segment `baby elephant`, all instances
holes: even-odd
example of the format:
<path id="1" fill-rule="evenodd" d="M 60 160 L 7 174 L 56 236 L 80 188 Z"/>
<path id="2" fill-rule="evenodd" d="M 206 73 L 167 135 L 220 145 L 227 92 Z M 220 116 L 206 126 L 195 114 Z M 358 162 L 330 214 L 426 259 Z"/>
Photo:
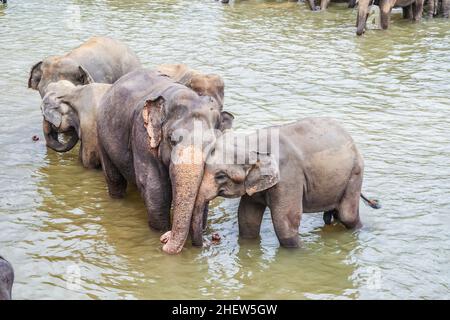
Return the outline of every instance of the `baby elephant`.
<path id="1" fill-rule="evenodd" d="M 285 247 L 297 247 L 299 243 L 298 231 L 302 213 L 319 212 L 324 211 L 328 217 L 332 213 L 348 228 L 356 228 L 361 226 L 359 214 L 359 200 L 361 193 L 364 166 L 363 159 L 350 135 L 334 120 L 327 118 L 307 118 L 287 125 L 265 128 L 247 136 L 238 136 L 231 133 L 227 133 L 218 138 L 208 158 L 195 206 L 191 223 L 191 237 L 194 245 L 202 245 L 202 225 L 204 204 L 217 196 L 222 196 L 228 198 L 241 197 L 238 211 L 239 233 L 242 238 L 255 238 L 259 236 L 262 218 L 266 207 L 270 208 L 275 231 L 281 245 Z M 167 234 L 162 236 L 161 241 L 165 241 Z"/>
<path id="2" fill-rule="evenodd" d="M 0 300 L 10 300 L 12 297 L 12 288 L 14 280 L 14 274 L 13 269 L 10 263 L 0 256 Z"/>

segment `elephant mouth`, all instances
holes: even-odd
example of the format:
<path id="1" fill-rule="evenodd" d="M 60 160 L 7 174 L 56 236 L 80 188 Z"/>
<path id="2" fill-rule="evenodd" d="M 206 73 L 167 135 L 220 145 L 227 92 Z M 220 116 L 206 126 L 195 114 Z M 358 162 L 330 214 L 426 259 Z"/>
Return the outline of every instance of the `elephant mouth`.
<path id="1" fill-rule="evenodd" d="M 44 119 L 43 122 L 43 129 L 46 142 L 47 146 L 55 151 L 60 152 L 66 152 L 71 150 L 77 143 L 79 139 L 77 131 L 73 127 L 69 127 L 68 129 L 63 131 L 61 130 L 51 123 Z"/>

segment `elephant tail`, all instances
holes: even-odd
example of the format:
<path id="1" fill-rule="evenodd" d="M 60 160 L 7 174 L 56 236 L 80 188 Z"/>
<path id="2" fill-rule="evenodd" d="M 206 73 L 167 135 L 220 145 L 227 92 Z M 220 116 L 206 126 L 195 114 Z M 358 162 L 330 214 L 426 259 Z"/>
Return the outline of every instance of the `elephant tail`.
<path id="1" fill-rule="evenodd" d="M 366 197 L 361 193 L 360 195 L 361 197 L 367 205 L 374 209 L 379 209 L 381 208 L 381 204 L 380 204 L 379 200 L 373 199 L 369 199 Z"/>

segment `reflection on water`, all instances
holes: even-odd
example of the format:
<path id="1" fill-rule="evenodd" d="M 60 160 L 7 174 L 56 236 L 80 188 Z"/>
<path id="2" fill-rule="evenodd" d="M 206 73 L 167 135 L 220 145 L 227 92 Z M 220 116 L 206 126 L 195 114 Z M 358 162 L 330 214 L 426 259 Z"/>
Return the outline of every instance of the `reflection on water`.
<path id="1" fill-rule="evenodd" d="M 448 298 L 450 277 L 448 271 L 450 241 L 448 235 L 450 200 L 450 138 L 448 134 L 450 80 L 450 25 L 443 19 L 425 20 L 419 24 L 407 23 L 394 14 L 392 28 L 386 31 L 368 31 L 364 37 L 354 37 L 354 13 L 343 4 L 332 4 L 327 12 L 313 13 L 304 4 L 270 1 L 244 1 L 225 6 L 213 1 L 143 1 L 11 1 L 6 8 L 0 8 L 1 39 L 0 87 L 4 88 L 0 97 L 0 213 L 0 252 L 15 265 L 17 278 L 13 297 L 21 299 L 40 298 L 285 298 Z M 26 89 L 29 67 L 47 55 L 63 53 L 94 34 L 112 36 L 129 43 L 149 68 L 161 63 L 183 62 L 203 71 L 221 73 L 226 81 L 226 108 L 236 115 L 235 127 L 243 131 L 313 115 L 327 115 L 337 118 L 353 135 L 365 157 L 366 166 L 364 190 L 382 200 L 383 209 L 374 211 L 362 206 L 363 229 L 356 232 L 346 231 L 341 225 L 324 226 L 320 214 L 304 215 L 300 231 L 303 248 L 296 250 L 279 249 L 269 214 L 264 217 L 260 241 L 239 241 L 237 226 L 237 201 L 218 198 L 213 203 L 205 239 L 217 232 L 222 236 L 222 243 L 201 249 L 188 246 L 180 256 L 172 257 L 162 254 L 158 233 L 148 230 L 144 205 L 134 189 L 122 201 L 108 198 L 102 172 L 85 170 L 78 164 L 77 149 L 65 155 L 46 150 L 42 136 L 38 93 Z M 75 266 L 81 275 L 79 286 L 68 286 Z M 31 136 L 39 134 L 42 141 L 32 143 Z"/>

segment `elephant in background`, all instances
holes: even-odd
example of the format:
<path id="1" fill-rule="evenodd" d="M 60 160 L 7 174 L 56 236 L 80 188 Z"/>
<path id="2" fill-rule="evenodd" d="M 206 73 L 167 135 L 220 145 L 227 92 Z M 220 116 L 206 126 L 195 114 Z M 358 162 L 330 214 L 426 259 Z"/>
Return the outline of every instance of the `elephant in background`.
<path id="1" fill-rule="evenodd" d="M 428 0 L 428 17 L 431 17 L 430 18 L 439 16 L 441 13 L 444 18 L 449 18 L 450 12 L 450 0 Z"/>
<path id="2" fill-rule="evenodd" d="M 182 248 L 187 236 L 184 230 L 184 225 L 189 224 L 203 173 L 205 162 L 208 155 L 208 146 L 214 143 L 218 133 L 215 129 L 222 131 L 231 127 L 233 119 L 231 114 L 224 112 L 216 100 L 208 96 L 199 96 L 196 92 L 160 73 L 141 69 L 130 73 L 118 80 L 104 96 L 99 107 L 97 121 L 98 140 L 101 163 L 105 176 L 110 196 L 114 198 L 124 197 L 128 183 L 136 184 L 146 205 L 149 224 L 153 229 L 165 231 L 170 229 L 170 209 L 172 204 L 173 208 L 172 235 L 163 247 L 164 251 L 171 254 L 178 253 Z"/>
<path id="3" fill-rule="evenodd" d="M 323 212 L 327 215 L 332 212 L 347 228 L 360 228 L 359 206 L 364 166 L 363 159 L 350 135 L 336 122 L 328 118 L 308 118 L 283 126 L 265 128 L 246 136 L 226 133 L 218 138 L 210 153 L 197 197 L 191 222 L 191 234 L 194 245 L 202 245 L 202 224 L 204 203 L 218 196 L 229 198 L 241 197 L 238 211 L 239 233 L 242 238 L 255 238 L 259 235 L 262 218 L 266 207 L 270 208 L 274 229 L 282 247 L 297 247 L 299 243 L 298 231 L 302 213 Z M 171 236 L 170 231 L 160 237 L 163 243 Z M 186 224 L 183 228 L 188 229 L 190 224 Z"/>
<path id="4" fill-rule="evenodd" d="M 12 296 L 12 288 L 14 280 L 14 272 L 12 267 L 10 263 L 0 256 L 0 300 L 11 300 Z"/>
<path id="5" fill-rule="evenodd" d="M 98 105 L 103 96 L 111 86 L 110 84 L 96 83 L 76 86 L 67 80 L 61 80 L 54 83 L 50 83 L 47 88 L 47 92 L 43 99 L 42 108 L 44 119 L 44 134 L 48 147 L 58 152 L 66 152 L 71 150 L 76 144 L 79 138 L 81 141 L 79 156 L 84 168 L 100 168 L 100 161 L 98 147 L 96 121 Z M 191 88 L 200 95 L 213 97 L 222 109 L 224 96 L 224 82 L 220 76 L 212 74 L 206 74 L 193 70 L 182 64 L 166 64 L 158 67 L 161 73 L 167 75 L 176 81 Z M 71 138 L 65 143 L 59 142 L 58 134 L 67 134 Z"/>
<path id="6" fill-rule="evenodd" d="M 424 0 L 379 0 L 378 4 L 380 8 L 380 20 L 382 29 L 388 29 L 390 21 L 390 15 L 393 7 L 403 7 L 403 18 L 411 19 L 415 22 L 420 21 L 422 16 Z M 357 27 L 356 35 L 362 35 L 365 30 L 370 5 L 373 5 L 372 0 L 358 0 L 358 12 L 356 25 Z"/>
<path id="7" fill-rule="evenodd" d="M 71 82 L 76 85 L 83 85 L 95 82 L 102 83 L 114 83 L 122 76 L 142 66 L 139 59 L 133 51 L 127 46 L 121 42 L 107 37 L 92 37 L 84 43 L 67 54 L 60 56 L 51 56 L 35 64 L 31 69 L 28 82 L 28 87 L 39 91 L 41 98 L 45 96 L 46 90 L 49 83 L 61 80 L 66 80 Z"/>

